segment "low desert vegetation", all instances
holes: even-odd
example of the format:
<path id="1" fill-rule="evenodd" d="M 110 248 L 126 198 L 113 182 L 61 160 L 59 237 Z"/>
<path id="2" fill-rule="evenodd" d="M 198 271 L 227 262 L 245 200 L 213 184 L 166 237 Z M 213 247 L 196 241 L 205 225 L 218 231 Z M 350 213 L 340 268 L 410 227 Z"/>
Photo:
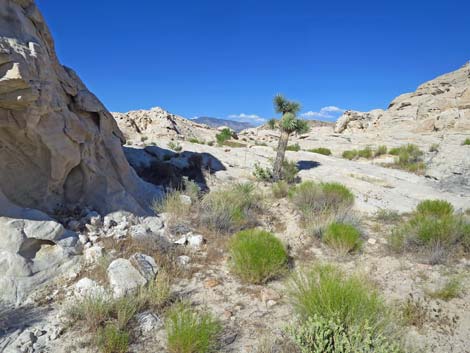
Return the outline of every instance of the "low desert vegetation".
<path id="1" fill-rule="evenodd" d="M 353 225 L 335 222 L 329 225 L 326 229 L 322 238 L 322 239 L 327 245 L 333 249 L 340 255 L 345 255 L 356 250 L 360 249 L 362 244 L 360 231 L 355 227 Z"/>
<path id="2" fill-rule="evenodd" d="M 470 146 L 470 138 L 466 138 L 463 142 L 462 145 L 469 146 Z"/>
<path id="3" fill-rule="evenodd" d="M 328 156 L 332 154 L 331 150 L 327 148 L 321 147 L 318 148 L 310 149 L 307 151 L 309 152 L 315 153 L 319 154 L 326 155 Z"/>
<path id="4" fill-rule="evenodd" d="M 290 198 L 293 203 L 300 212 L 302 216 L 302 224 L 311 235 L 321 236 L 325 228 L 330 224 L 334 222 L 343 222 L 349 214 L 354 202 L 354 196 L 350 190 L 344 185 L 337 183 L 317 183 L 310 181 L 306 181 L 293 188 L 290 192 Z"/>
<path id="5" fill-rule="evenodd" d="M 393 323 L 391 312 L 375 288 L 364 278 L 358 275 L 349 276 L 333 265 L 317 264 L 310 269 L 300 271 L 294 274 L 288 285 L 287 291 L 292 305 L 298 317 L 298 322 L 290 326 L 287 331 L 302 353 L 343 352 L 403 352 L 396 337 L 396 327 Z"/>
<path id="6" fill-rule="evenodd" d="M 434 264 L 443 262 L 451 254 L 457 254 L 463 252 L 469 252 L 470 227 L 468 221 L 461 215 L 454 213 L 454 208 L 449 202 L 442 200 L 425 200 L 420 203 L 410 217 L 408 221 L 403 224 L 396 227 L 389 238 L 389 244 L 392 249 L 398 252 L 406 251 L 410 251 L 419 253 L 425 257 L 429 263 Z"/>
<path id="7" fill-rule="evenodd" d="M 300 180 L 298 176 L 299 170 L 296 162 L 284 159 L 281 174 L 281 178 L 277 181 L 282 180 L 290 184 L 296 183 Z M 268 167 L 264 168 L 259 165 L 260 164 L 255 164 L 254 167 L 253 175 L 257 180 L 267 182 L 274 182 L 274 173 L 272 169 Z"/>
<path id="8" fill-rule="evenodd" d="M 387 153 L 387 147 L 383 145 L 382 145 L 374 149 L 369 146 L 367 146 L 363 149 L 358 150 L 356 149 L 351 150 L 347 150 L 342 153 L 342 157 L 349 160 L 354 160 L 359 158 L 370 159 L 383 155 Z"/>
<path id="9" fill-rule="evenodd" d="M 400 213 L 394 210 L 386 209 L 382 209 L 381 207 L 375 214 L 375 220 L 381 222 L 388 224 L 394 224 L 398 222 L 402 219 Z"/>
<path id="10" fill-rule="evenodd" d="M 263 195 L 256 190 L 254 185 L 250 183 L 239 183 L 215 190 L 204 196 L 201 202 L 199 221 L 202 225 L 213 231 L 221 233 L 227 233 L 255 226 L 257 222 L 257 214 L 263 209 Z"/>
<path id="11" fill-rule="evenodd" d="M 440 287 L 434 290 L 427 290 L 426 293 L 430 298 L 434 299 L 438 299 L 446 301 L 459 297 L 463 291 L 462 278 L 461 276 L 453 276 L 445 281 L 445 283 Z"/>
<path id="12" fill-rule="evenodd" d="M 429 152 L 438 152 L 439 148 L 439 144 L 435 143 L 436 144 L 432 144 L 429 148 Z"/>
<path id="13" fill-rule="evenodd" d="M 278 199 L 287 197 L 289 193 L 290 188 L 289 184 L 285 181 L 281 180 L 272 184 L 272 193 L 274 198 Z"/>
<path id="14" fill-rule="evenodd" d="M 167 335 L 167 348 L 170 353 L 209 353 L 217 351 L 218 341 L 219 335 L 221 331 L 221 326 L 217 320 L 209 313 L 196 311 L 187 303 L 176 303 L 169 311 L 166 317 L 165 324 Z"/>
<path id="15" fill-rule="evenodd" d="M 297 102 L 288 100 L 279 94 L 274 97 L 274 107 L 276 112 L 283 115 L 276 125 L 280 131 L 280 135 L 277 148 L 276 156 L 273 167 L 273 177 L 274 181 L 282 180 L 282 174 L 284 165 L 285 153 L 288 146 L 290 135 L 294 133 L 300 134 L 308 132 L 309 126 L 306 121 L 298 118 L 296 114 L 300 111 L 301 105 Z"/>
<path id="16" fill-rule="evenodd" d="M 296 144 L 290 145 L 289 144 L 286 148 L 287 151 L 292 151 L 297 152 L 301 150 L 299 149 L 301 149 L 299 144 L 297 142 Z"/>
<path id="17" fill-rule="evenodd" d="M 229 249 L 231 259 L 230 266 L 232 272 L 246 282 L 256 284 L 264 283 L 273 278 L 282 274 L 286 269 L 288 258 L 286 249 L 282 242 L 271 233 L 266 231 L 254 229 L 237 232 L 230 240 Z"/>
<path id="18" fill-rule="evenodd" d="M 188 140 L 190 143 L 201 144 L 205 144 L 205 141 L 203 140 L 201 140 L 195 137 L 193 137 Z"/>
<path id="19" fill-rule="evenodd" d="M 414 173 L 418 174 L 422 174 L 425 169 L 425 165 L 422 159 L 423 153 L 419 148 L 419 147 L 413 144 L 407 144 L 407 145 L 390 149 L 389 154 L 396 156 L 393 164 L 385 165 L 393 168 L 402 169 Z"/>
<path id="20" fill-rule="evenodd" d="M 180 152 L 182 151 L 182 147 L 178 142 L 170 141 L 169 143 L 168 141 L 167 147 L 171 150 L 175 151 L 176 152 Z"/>
<path id="21" fill-rule="evenodd" d="M 216 140 L 219 146 L 221 146 L 225 144 L 233 137 L 233 135 L 232 131 L 228 128 L 224 128 L 221 132 L 216 135 Z"/>
<path id="22" fill-rule="evenodd" d="M 97 341 L 98 346 L 102 353 L 124 353 L 128 352 L 128 348 L 130 339 L 129 333 L 125 331 L 121 330 L 113 324 L 107 324 L 104 328 L 100 328 L 98 332 Z"/>
<path id="23" fill-rule="evenodd" d="M 150 282 L 148 286 L 143 287 L 131 294 L 118 298 L 114 298 L 109 292 L 99 293 L 89 295 L 71 304 L 67 310 L 68 316 L 72 325 L 79 325 L 92 334 L 93 343 L 97 343 L 102 353 L 126 352 L 131 336 L 130 332 L 132 328 L 131 322 L 135 315 L 146 310 L 151 310 L 160 314 L 170 301 L 170 279 L 165 271 L 161 271 L 157 276 L 155 280 Z"/>

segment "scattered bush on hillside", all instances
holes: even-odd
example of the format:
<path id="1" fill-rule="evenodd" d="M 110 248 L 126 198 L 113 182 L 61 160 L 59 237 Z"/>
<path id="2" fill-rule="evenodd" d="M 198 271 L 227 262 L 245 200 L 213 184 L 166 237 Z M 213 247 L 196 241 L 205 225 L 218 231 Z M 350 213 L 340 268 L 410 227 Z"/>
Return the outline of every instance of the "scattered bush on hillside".
<path id="1" fill-rule="evenodd" d="M 467 138 L 463 141 L 462 145 L 466 145 L 466 146 L 470 145 L 470 138 Z"/>
<path id="2" fill-rule="evenodd" d="M 216 135 L 216 138 L 218 145 L 224 145 L 226 141 L 230 140 L 232 137 L 232 131 L 228 128 L 224 128 L 221 132 Z"/>
<path id="3" fill-rule="evenodd" d="M 289 192 L 289 184 L 285 181 L 282 180 L 277 182 L 272 185 L 272 193 L 274 197 L 278 199 L 283 198 L 288 196 Z"/>
<path id="4" fill-rule="evenodd" d="M 297 152 L 301 150 L 299 149 L 301 149 L 299 144 L 297 143 L 295 143 L 295 144 L 287 146 L 286 150 L 288 151 L 292 151 Z"/>
<path id="5" fill-rule="evenodd" d="M 170 141 L 167 145 L 169 149 L 170 149 L 176 152 L 180 152 L 182 151 L 182 147 L 178 142 Z"/>
<path id="6" fill-rule="evenodd" d="M 392 148 L 389 153 L 396 156 L 395 163 L 391 164 L 387 164 L 386 166 L 394 168 L 401 169 L 414 173 L 418 174 L 422 174 L 425 169 L 425 165 L 422 159 L 423 153 L 418 146 L 412 144 L 408 144 L 400 147 Z"/>
<path id="7" fill-rule="evenodd" d="M 256 284 L 264 283 L 269 280 L 283 273 L 286 269 L 288 257 L 287 252 L 282 242 L 271 233 L 262 230 L 252 229 L 236 233 L 230 240 L 229 249 L 231 258 L 230 263 L 230 267 L 233 272 L 244 281 Z"/>
<path id="8" fill-rule="evenodd" d="M 452 205 L 446 201 L 442 200 L 427 200 L 421 202 L 406 223 L 395 228 L 389 238 L 389 245 L 391 249 L 397 252 L 408 251 L 416 252 L 425 256 L 430 264 L 442 263 L 451 254 L 458 254 L 457 248 L 466 252 L 470 251 L 467 245 L 468 240 L 470 237 L 470 223 L 461 215 L 454 214 L 454 209 Z"/>
<path id="9" fill-rule="evenodd" d="M 296 162 L 290 161 L 285 159 L 282 166 L 282 180 L 290 184 L 296 183 L 299 179 L 298 175 L 299 171 L 298 167 Z M 253 175 L 257 180 L 265 182 L 269 182 L 273 181 L 273 172 L 272 168 L 267 167 L 265 168 L 261 167 L 258 163 L 255 163 L 254 168 Z"/>
<path id="10" fill-rule="evenodd" d="M 347 150 L 342 153 L 342 157 L 349 160 L 353 160 L 357 158 L 358 154 L 358 151 L 356 150 Z"/>
<path id="11" fill-rule="evenodd" d="M 361 352 L 365 353 L 376 352 L 402 352 L 392 320 L 391 310 L 385 305 L 384 301 L 373 286 L 364 277 L 355 275 L 349 277 L 337 267 L 330 265 L 316 264 L 311 269 L 300 271 L 294 274 L 288 285 L 287 292 L 294 309 L 298 316 L 298 322 L 287 329 L 288 333 L 303 353 L 340 352 Z"/>
<path id="12" fill-rule="evenodd" d="M 327 156 L 332 154 L 331 150 L 327 148 L 321 147 L 318 148 L 310 149 L 309 148 L 308 152 L 316 153 L 318 154 L 327 155 Z"/>
<path id="13" fill-rule="evenodd" d="M 360 231 L 355 227 L 351 225 L 347 224 L 339 223 L 331 223 L 326 229 L 322 239 L 325 243 L 336 251 L 340 255 L 345 255 L 356 250 L 360 249 L 362 244 Z"/>
<path id="14" fill-rule="evenodd" d="M 257 224 L 257 215 L 262 209 L 262 195 L 256 191 L 254 185 L 250 183 L 231 185 L 211 192 L 202 198 L 199 216 L 199 220 L 202 225 L 216 232 L 225 233 L 235 231 L 254 226 Z"/>
<path id="15" fill-rule="evenodd" d="M 185 303 L 176 303 L 169 311 L 165 321 L 165 325 L 167 336 L 167 349 L 172 353 L 209 353 L 217 351 L 217 343 L 221 330 L 220 324 L 210 313 L 204 312 L 199 312 L 191 308 L 189 304 Z"/>
<path id="16" fill-rule="evenodd" d="M 435 143 L 436 144 L 432 144 L 429 148 L 429 152 L 438 152 L 439 148 L 439 144 Z"/>
<path id="17" fill-rule="evenodd" d="M 330 223 L 337 222 L 342 222 L 347 218 L 354 203 L 354 196 L 348 188 L 341 184 L 337 183 L 317 183 L 310 181 L 305 181 L 291 190 L 290 195 L 291 200 L 300 212 L 302 216 L 302 225 L 310 234 L 318 236 L 322 235 L 323 231 Z"/>
<path id="18" fill-rule="evenodd" d="M 205 144 L 205 141 L 204 140 L 200 140 L 197 138 L 195 137 L 193 137 L 188 140 L 190 143 L 201 144 Z"/>

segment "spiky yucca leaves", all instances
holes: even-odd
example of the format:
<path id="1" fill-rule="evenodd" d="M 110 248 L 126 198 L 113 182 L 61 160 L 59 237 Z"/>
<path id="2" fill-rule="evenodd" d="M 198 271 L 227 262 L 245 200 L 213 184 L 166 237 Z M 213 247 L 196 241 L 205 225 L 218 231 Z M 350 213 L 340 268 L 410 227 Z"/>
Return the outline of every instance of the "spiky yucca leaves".
<path id="1" fill-rule="evenodd" d="M 296 115 L 300 110 L 301 106 L 298 102 L 290 101 L 283 97 L 283 96 L 279 94 L 274 97 L 274 103 L 275 111 L 282 114 L 282 118 L 279 120 L 278 125 L 281 132 L 277 149 L 276 159 L 275 160 L 273 170 L 273 177 L 274 181 L 282 180 L 282 167 L 289 138 L 292 133 L 306 133 L 309 128 L 307 122 L 301 119 L 298 119 Z"/>

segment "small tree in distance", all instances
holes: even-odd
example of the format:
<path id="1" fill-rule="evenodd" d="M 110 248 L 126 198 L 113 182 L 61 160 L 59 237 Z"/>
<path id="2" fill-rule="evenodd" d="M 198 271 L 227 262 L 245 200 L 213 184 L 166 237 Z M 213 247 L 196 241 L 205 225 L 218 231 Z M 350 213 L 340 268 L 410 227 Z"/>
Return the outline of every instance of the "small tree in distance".
<path id="1" fill-rule="evenodd" d="M 290 101 L 281 95 L 279 94 L 274 97 L 274 107 L 276 112 L 283 114 L 277 125 L 281 133 L 279 139 L 276 156 L 273 169 L 273 177 L 274 181 L 282 180 L 282 169 L 285 156 L 285 152 L 288 145 L 289 138 L 292 133 L 296 133 L 300 134 L 308 132 L 309 127 L 306 121 L 298 118 L 296 114 L 300 111 L 301 107 L 298 102 Z"/>

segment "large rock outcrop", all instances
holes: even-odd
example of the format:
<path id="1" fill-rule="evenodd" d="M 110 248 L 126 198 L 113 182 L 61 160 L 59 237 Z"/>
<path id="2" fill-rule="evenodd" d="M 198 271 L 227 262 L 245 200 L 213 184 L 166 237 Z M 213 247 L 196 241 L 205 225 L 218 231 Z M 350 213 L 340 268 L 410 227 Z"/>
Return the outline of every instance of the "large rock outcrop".
<path id="1" fill-rule="evenodd" d="M 346 111 L 339 119 L 334 132 L 341 133 L 348 130 L 352 132 L 364 130 L 371 131 L 384 130 L 390 130 L 391 133 L 405 129 L 412 132 L 421 133 L 427 133 L 451 130 L 455 131 L 470 130 L 470 62 L 455 71 L 438 77 L 419 86 L 415 92 L 403 94 L 393 100 L 386 111 L 380 109 L 367 112 Z"/>
<path id="2" fill-rule="evenodd" d="M 142 141 L 150 142 L 154 142 L 162 137 L 182 140 L 194 138 L 199 140 L 208 142 L 215 140 L 215 136 L 219 131 L 204 124 L 200 124 L 171 113 L 159 107 L 155 107 L 149 110 L 139 110 L 122 113 L 114 112 L 112 113 L 116 120 L 120 129 L 124 132 L 125 138 L 134 144 L 138 144 Z"/>
<path id="3" fill-rule="evenodd" d="M 74 71 L 61 65 L 56 57 L 53 40 L 41 14 L 32 0 L 1 0 L 0 5 L 0 162 L 2 166 L 0 173 L 0 189 L 9 200 L 20 206 L 39 209 L 48 213 L 65 204 L 81 204 L 93 207 L 102 213 L 122 209 L 144 214 L 148 203 L 155 194 L 156 188 L 141 181 L 127 162 L 122 150 L 123 137 L 112 116 L 103 105 L 83 84 Z"/>

